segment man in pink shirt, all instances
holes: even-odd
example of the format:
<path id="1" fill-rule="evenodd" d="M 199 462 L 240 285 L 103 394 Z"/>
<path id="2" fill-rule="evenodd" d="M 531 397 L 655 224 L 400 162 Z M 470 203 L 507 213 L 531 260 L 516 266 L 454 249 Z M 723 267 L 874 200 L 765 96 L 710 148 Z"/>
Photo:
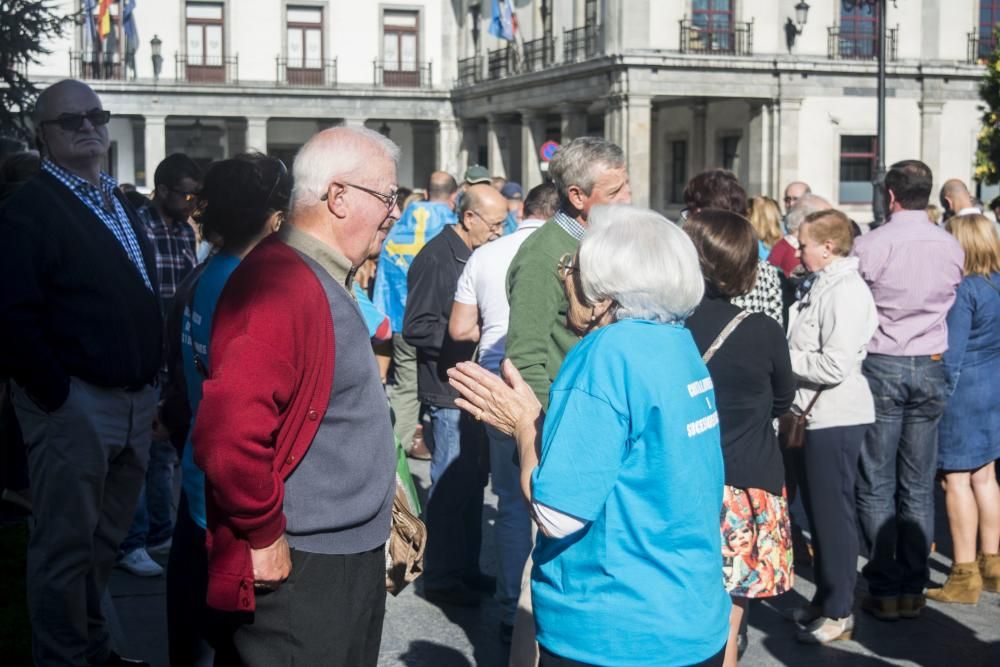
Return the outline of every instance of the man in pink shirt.
<path id="1" fill-rule="evenodd" d="M 857 239 L 852 253 L 860 259 L 860 273 L 870 287 L 878 310 L 879 326 L 869 345 L 863 368 L 875 399 L 876 420 L 867 433 L 860 457 L 857 496 L 859 517 L 870 558 L 863 571 L 870 593 L 862 607 L 883 621 L 917 617 L 924 604 L 924 588 L 928 580 L 928 558 L 933 535 L 933 488 L 937 451 L 937 425 L 947 398 L 942 356 L 947 347 L 947 316 L 962 277 L 964 255 L 955 238 L 930 222 L 925 211 L 932 189 L 932 174 L 927 165 L 914 159 L 893 164 L 884 180 L 890 217 L 887 224 Z"/>

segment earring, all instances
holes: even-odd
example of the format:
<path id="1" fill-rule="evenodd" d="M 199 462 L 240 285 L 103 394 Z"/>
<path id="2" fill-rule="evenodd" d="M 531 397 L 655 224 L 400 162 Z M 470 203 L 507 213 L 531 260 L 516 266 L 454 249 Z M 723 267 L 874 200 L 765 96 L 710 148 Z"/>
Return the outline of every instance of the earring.
<path id="1" fill-rule="evenodd" d="M 273 232 L 277 232 L 281 226 L 283 219 L 283 215 L 279 215 L 275 219 L 273 226 Z"/>
<path id="2" fill-rule="evenodd" d="M 823 257 L 824 259 L 829 257 L 829 253 L 824 252 Z"/>

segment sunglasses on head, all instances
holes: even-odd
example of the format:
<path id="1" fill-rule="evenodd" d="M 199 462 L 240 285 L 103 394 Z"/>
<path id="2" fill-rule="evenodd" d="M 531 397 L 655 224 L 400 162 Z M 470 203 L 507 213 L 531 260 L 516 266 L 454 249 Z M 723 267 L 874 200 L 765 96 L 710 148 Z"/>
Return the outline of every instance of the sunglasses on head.
<path id="1" fill-rule="evenodd" d="M 78 131 L 83 127 L 84 120 L 89 121 L 94 127 L 105 125 L 109 122 L 111 115 L 111 111 L 96 109 L 83 113 L 61 114 L 58 118 L 42 121 L 40 125 L 58 124 L 61 130 L 73 132 Z"/>

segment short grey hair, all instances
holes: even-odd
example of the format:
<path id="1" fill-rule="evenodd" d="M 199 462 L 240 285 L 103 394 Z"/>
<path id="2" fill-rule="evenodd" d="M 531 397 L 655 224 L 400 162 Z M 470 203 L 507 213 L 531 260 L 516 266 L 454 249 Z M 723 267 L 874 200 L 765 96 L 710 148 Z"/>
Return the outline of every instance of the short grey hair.
<path id="1" fill-rule="evenodd" d="M 549 165 L 549 173 L 552 177 L 561 197 L 565 198 L 570 186 L 575 185 L 589 196 L 601 170 L 622 168 L 626 165 L 624 151 L 617 145 L 605 139 L 597 137 L 579 137 L 559 148 Z"/>
<path id="2" fill-rule="evenodd" d="M 805 219 L 812 213 L 833 208 L 831 204 L 824 198 L 814 194 L 809 193 L 802 196 L 787 214 L 785 220 L 787 230 L 789 234 L 795 234 Z"/>
<path id="3" fill-rule="evenodd" d="M 308 140 L 296 155 L 293 166 L 294 184 L 291 197 L 292 208 L 313 206 L 318 203 L 332 181 L 339 177 L 349 176 L 367 170 L 373 151 L 378 151 L 398 166 L 401 151 L 396 144 L 380 133 L 365 127 L 336 126 L 318 133 Z"/>
<path id="4" fill-rule="evenodd" d="M 697 252 L 690 238 L 678 227 L 656 212 L 634 206 L 618 204 L 593 207 L 588 219 L 588 227 L 579 249 L 580 278 L 585 297 L 592 302 L 611 297 L 619 306 L 617 319 L 645 319 L 666 323 L 681 321 L 691 314 L 701 301 L 705 287 Z"/>

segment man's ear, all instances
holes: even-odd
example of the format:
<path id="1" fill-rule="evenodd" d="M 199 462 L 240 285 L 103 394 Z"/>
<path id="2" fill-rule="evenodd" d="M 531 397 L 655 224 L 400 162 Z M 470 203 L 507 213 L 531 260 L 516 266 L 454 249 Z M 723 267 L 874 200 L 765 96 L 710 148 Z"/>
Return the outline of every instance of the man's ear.
<path id="1" fill-rule="evenodd" d="M 155 185 L 155 193 L 157 197 L 161 199 L 165 199 L 169 194 L 169 188 L 167 185 L 160 183 L 162 184 Z"/>
<path id="2" fill-rule="evenodd" d="M 567 199 L 570 205 L 576 210 L 582 210 L 584 200 L 586 196 L 580 187 L 575 185 L 570 185 L 567 189 Z"/>
<path id="3" fill-rule="evenodd" d="M 344 185 L 337 183 L 331 183 L 327 189 L 327 195 L 326 204 L 328 209 L 335 217 L 343 219 L 347 217 L 349 208 L 344 196 L 346 189 Z"/>

